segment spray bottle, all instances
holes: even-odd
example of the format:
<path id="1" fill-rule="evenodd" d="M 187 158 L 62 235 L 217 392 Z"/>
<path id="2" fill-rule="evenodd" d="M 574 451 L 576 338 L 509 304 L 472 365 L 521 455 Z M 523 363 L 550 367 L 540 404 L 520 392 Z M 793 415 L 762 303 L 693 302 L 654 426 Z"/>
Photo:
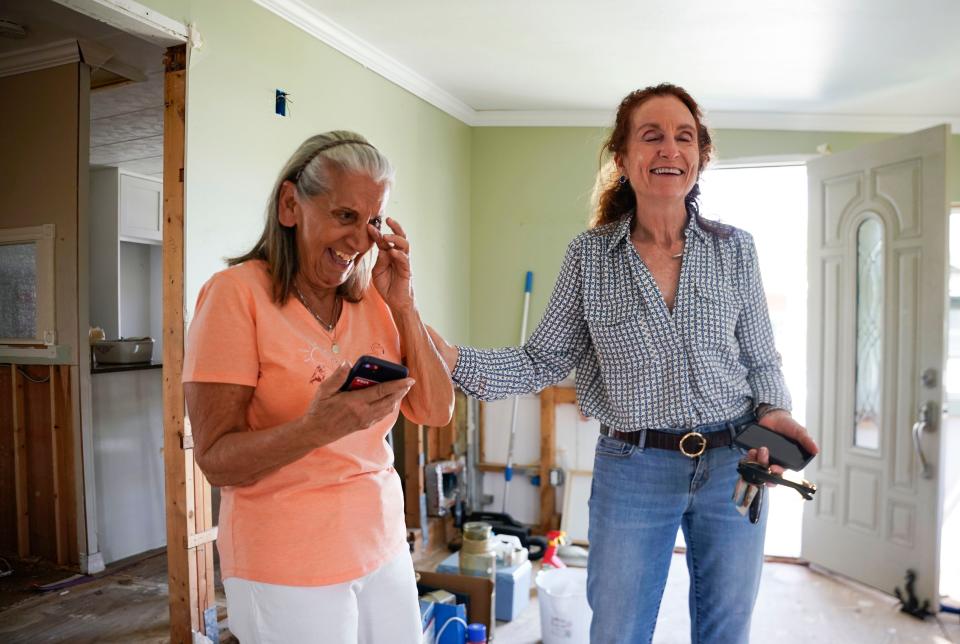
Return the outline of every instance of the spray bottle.
<path id="1" fill-rule="evenodd" d="M 565 531 L 555 530 L 547 533 L 548 546 L 542 559 L 542 565 L 545 569 L 546 567 L 559 568 L 565 568 L 566 564 L 558 557 L 557 552 L 559 546 L 566 543 L 566 535 Z"/>

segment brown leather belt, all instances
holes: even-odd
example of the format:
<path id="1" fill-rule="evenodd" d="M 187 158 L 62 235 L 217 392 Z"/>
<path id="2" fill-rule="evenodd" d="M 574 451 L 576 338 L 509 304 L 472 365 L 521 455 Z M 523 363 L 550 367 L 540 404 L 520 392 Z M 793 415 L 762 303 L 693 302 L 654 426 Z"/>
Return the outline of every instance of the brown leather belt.
<path id="1" fill-rule="evenodd" d="M 643 440 L 643 447 L 680 451 L 683 455 L 693 458 L 702 455 L 704 450 L 731 445 L 733 438 L 733 431 L 723 429 L 704 434 L 694 431 L 681 434 L 649 429 L 645 431 L 641 430 L 629 432 L 622 432 L 601 424 L 601 433 L 611 438 L 630 444 L 639 446 Z"/>

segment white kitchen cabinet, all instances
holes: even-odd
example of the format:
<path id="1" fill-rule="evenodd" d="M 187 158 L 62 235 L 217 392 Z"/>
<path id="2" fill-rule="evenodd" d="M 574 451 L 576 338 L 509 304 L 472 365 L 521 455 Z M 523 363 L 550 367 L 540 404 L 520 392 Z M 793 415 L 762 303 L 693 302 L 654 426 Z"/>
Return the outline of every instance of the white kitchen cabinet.
<path id="1" fill-rule="evenodd" d="M 90 190 L 91 220 L 100 233 L 109 232 L 112 227 L 115 237 L 122 241 L 152 244 L 162 244 L 162 181 L 152 177 L 137 174 L 115 167 L 103 167 L 90 169 Z"/>
<path id="2" fill-rule="evenodd" d="M 90 175 L 89 243 L 90 247 L 90 325 L 103 328 L 108 339 L 149 336 L 155 338 L 154 353 L 155 359 L 162 353 L 162 286 L 161 275 L 162 253 L 162 182 L 154 178 L 135 174 L 115 167 L 91 168 Z"/>
<path id="3" fill-rule="evenodd" d="M 154 179 L 119 171 L 119 236 L 122 241 L 142 242 L 158 244 L 162 243 L 162 183 Z"/>

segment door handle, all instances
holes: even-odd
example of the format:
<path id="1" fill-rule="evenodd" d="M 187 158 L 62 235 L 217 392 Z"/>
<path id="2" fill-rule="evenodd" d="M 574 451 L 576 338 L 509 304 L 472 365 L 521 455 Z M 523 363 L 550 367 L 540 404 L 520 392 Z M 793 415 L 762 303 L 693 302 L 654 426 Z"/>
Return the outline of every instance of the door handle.
<path id="1" fill-rule="evenodd" d="M 933 468 L 928 462 L 923 452 L 921 441 L 921 435 L 923 431 L 929 429 L 932 431 L 930 407 L 934 406 L 930 402 L 920 405 L 918 419 L 913 425 L 912 432 L 914 448 L 921 465 L 921 477 L 928 479 L 933 478 Z"/>

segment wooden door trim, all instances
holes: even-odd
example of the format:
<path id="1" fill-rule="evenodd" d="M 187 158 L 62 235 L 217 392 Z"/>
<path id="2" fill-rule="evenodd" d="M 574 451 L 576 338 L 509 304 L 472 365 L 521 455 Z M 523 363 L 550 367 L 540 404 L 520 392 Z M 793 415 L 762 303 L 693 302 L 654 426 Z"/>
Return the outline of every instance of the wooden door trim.
<path id="1" fill-rule="evenodd" d="M 191 643 L 195 631 L 217 640 L 213 572 L 213 543 L 196 537 L 212 529 L 211 493 L 209 484 L 195 464 L 189 423 L 186 419 L 184 398 L 181 384 L 184 356 L 184 195 L 186 84 L 186 46 L 168 48 L 165 58 L 164 104 L 163 257 L 163 420 L 168 573 L 171 643 Z"/>

